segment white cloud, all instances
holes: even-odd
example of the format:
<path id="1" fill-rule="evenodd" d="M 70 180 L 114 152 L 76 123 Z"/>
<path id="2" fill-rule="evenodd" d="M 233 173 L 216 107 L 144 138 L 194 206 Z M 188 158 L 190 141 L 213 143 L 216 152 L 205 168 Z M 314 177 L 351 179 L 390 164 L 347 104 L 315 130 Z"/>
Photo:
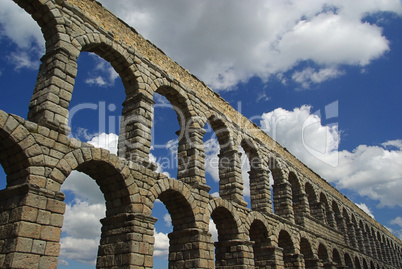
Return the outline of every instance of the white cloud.
<path id="1" fill-rule="evenodd" d="M 97 55 L 93 53 L 89 54 L 93 60 L 95 65 L 95 68 L 89 71 L 88 74 L 89 77 L 84 82 L 92 86 L 106 87 L 110 87 L 114 85 L 116 80 L 119 76 L 118 74 L 110 64 L 105 60 Z"/>
<path id="2" fill-rule="evenodd" d="M 167 234 L 161 232 L 157 232 L 155 229 L 154 231 L 155 242 L 154 247 L 154 256 L 160 257 L 167 256 L 169 252 L 169 239 Z"/>
<path id="3" fill-rule="evenodd" d="M 62 231 L 75 238 L 80 238 L 91 239 L 99 237 L 100 233 L 101 226 L 100 219 L 105 217 L 105 213 L 106 209 L 105 204 L 90 204 L 86 201 L 76 199 L 71 203 L 67 204 L 66 207 L 65 217 Z"/>
<path id="4" fill-rule="evenodd" d="M 100 191 L 99 187 L 94 179 L 84 173 L 76 171 L 72 171 L 70 175 L 66 179 L 61 188 L 61 191 L 65 192 L 68 191 L 72 192 L 77 198 L 81 200 L 86 201 L 91 204 L 99 204 L 104 203 L 104 199 L 103 195 Z"/>
<path id="5" fill-rule="evenodd" d="M 212 219 L 210 219 L 209 224 L 209 232 L 211 235 L 214 241 L 214 242 L 218 242 L 218 232 L 215 224 Z"/>
<path id="6" fill-rule="evenodd" d="M 172 221 L 171 217 L 169 213 L 166 213 L 163 218 L 165 222 L 165 225 L 169 227 L 172 226 Z"/>
<path id="7" fill-rule="evenodd" d="M 356 192 L 360 195 L 379 201 L 378 207 L 389 206 L 402 206 L 402 198 L 400 194 L 402 187 L 402 172 L 400 168 L 402 164 L 402 140 L 388 141 L 380 145 L 360 145 L 350 152 L 346 150 L 338 151 L 341 133 L 336 124 L 327 126 L 322 125 L 319 111 L 311 114 L 311 107 L 303 106 L 290 111 L 280 108 L 262 115 L 261 126 L 272 137 L 308 166 L 328 181 L 334 183 L 340 189 L 348 189 Z M 326 118 L 332 118 L 337 116 L 336 104 L 331 104 L 326 107 Z"/>
<path id="8" fill-rule="evenodd" d="M 67 235 L 62 237 L 60 241 L 61 247 L 60 258 L 63 260 L 74 260 L 88 264 L 95 264 L 101 231 L 101 225 L 99 220 L 105 216 L 105 211 L 106 209 L 105 204 L 89 204 L 88 202 L 77 199 L 66 205 L 66 210 L 62 230 Z"/>
<path id="9" fill-rule="evenodd" d="M 98 240 L 94 239 L 79 238 L 67 237 L 63 237 L 60 241 L 61 245 L 61 249 L 59 259 L 63 260 L 63 264 L 68 264 L 66 260 L 73 260 L 78 261 L 82 263 L 95 265 L 97 256 L 97 252 L 99 239 Z"/>
<path id="10" fill-rule="evenodd" d="M 20 48 L 26 49 L 32 46 L 39 46 L 44 52 L 45 44 L 44 39 L 40 28 L 37 24 L 31 17 L 31 16 L 22 9 L 15 3 L 12 1 L 1 1 L 0 4 L 0 38 L 8 37 L 12 41 Z"/>
<path id="11" fill-rule="evenodd" d="M 8 62 L 12 64 L 14 66 L 14 70 L 18 71 L 25 68 L 25 69 L 29 69 L 34 70 L 39 68 L 40 62 L 38 56 L 34 50 L 35 49 L 27 49 L 27 51 L 18 50 L 14 52 L 7 56 Z"/>
<path id="12" fill-rule="evenodd" d="M 402 217 L 397 217 L 391 221 L 391 224 L 397 225 L 401 227 L 402 229 Z"/>
<path id="13" fill-rule="evenodd" d="M 317 71 L 313 68 L 309 67 L 301 71 L 297 71 L 292 74 L 292 80 L 300 84 L 305 89 L 306 89 L 310 88 L 311 84 L 318 84 L 324 81 L 336 78 L 344 74 L 345 73 L 341 71 L 333 68 L 324 68 Z"/>
<path id="14" fill-rule="evenodd" d="M 398 217 L 400 216 L 396 217 L 395 219 L 391 220 L 390 224 L 398 226 L 398 228 L 394 229 L 387 228 L 393 233 L 396 234 L 399 238 L 400 239 L 402 240 L 402 217 Z"/>
<path id="15" fill-rule="evenodd" d="M 293 70 L 291 73 L 300 72 L 297 65 L 302 62 L 311 62 L 318 66 L 318 71 L 312 73 L 312 78 L 303 80 L 317 83 L 343 75 L 340 69 L 342 65 L 355 65 L 361 67 L 380 57 L 389 50 L 389 42 L 378 25 L 364 21 L 368 14 L 380 16 L 382 12 L 391 12 L 402 16 L 402 3 L 398 0 L 373 0 L 369 2 L 361 0 L 355 1 L 329 0 L 325 1 L 317 0 L 298 1 L 262 0 L 253 1 L 253 5 L 243 1 L 217 1 L 205 0 L 190 3 L 184 0 L 162 1 L 122 1 L 100 0 L 104 5 L 115 13 L 166 52 L 172 58 L 217 90 L 233 89 L 236 84 L 244 82 L 255 75 L 266 81 L 273 75 L 280 74 Z"/>
<path id="16" fill-rule="evenodd" d="M 104 148 L 114 154 L 117 154 L 118 136 L 117 134 L 111 133 L 109 134 L 103 133 L 93 137 L 90 141 L 86 142 L 93 145 L 96 147 Z"/>
<path id="17" fill-rule="evenodd" d="M 357 206 L 361 209 L 368 215 L 374 219 L 375 219 L 375 218 L 371 211 L 366 204 L 362 203 L 356 203 Z"/>
<path id="18" fill-rule="evenodd" d="M 6 57 L 9 63 L 13 66 L 15 70 L 25 69 L 23 68 L 32 69 L 37 69 L 40 63 L 39 59 L 44 54 L 45 48 L 45 42 L 41 31 L 36 22 L 32 19 L 30 15 L 20 8 L 12 1 L 0 1 L 0 41 L 6 42 L 10 41 L 17 45 L 14 51 L 12 52 Z"/>

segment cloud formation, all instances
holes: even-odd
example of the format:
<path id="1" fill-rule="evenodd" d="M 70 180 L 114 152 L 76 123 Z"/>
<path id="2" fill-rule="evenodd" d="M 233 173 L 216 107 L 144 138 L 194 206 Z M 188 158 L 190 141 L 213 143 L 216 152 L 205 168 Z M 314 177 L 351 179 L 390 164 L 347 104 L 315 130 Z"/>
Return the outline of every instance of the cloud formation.
<path id="1" fill-rule="evenodd" d="M 360 195 L 368 197 L 379 202 L 378 206 L 402 206 L 402 199 L 400 192 L 402 185 L 402 144 L 402 140 L 394 140 L 385 142 L 379 145 L 360 145 L 352 151 L 344 150 L 338 150 L 341 134 L 336 125 L 322 125 L 319 111 L 312 113 L 310 106 L 303 106 L 290 111 L 280 108 L 262 115 L 260 123 L 262 128 L 272 137 L 304 163 L 315 171 L 328 181 L 335 184 L 339 189 L 348 189 L 354 191 Z M 332 116 L 330 107 L 333 113 L 337 113 L 336 107 L 332 104 L 326 107 L 326 117 Z"/>
<path id="2" fill-rule="evenodd" d="M 166 52 L 170 56 L 203 80 L 215 90 L 230 90 L 240 82 L 245 82 L 252 77 L 257 76 L 264 80 L 270 79 L 272 75 L 280 74 L 306 88 L 312 83 L 318 83 L 341 76 L 344 72 L 341 67 L 346 65 L 362 67 L 377 59 L 389 50 L 389 43 L 377 21 L 369 20 L 368 16 L 380 16 L 386 11 L 402 16 L 402 3 L 397 0 L 348 1 L 336 0 L 311 0 L 305 1 L 255 0 L 252 5 L 243 1 L 220 1 L 204 0 L 191 3 L 185 0 L 163 1 L 133 1 L 123 0 L 118 2 L 110 0 L 100 0 L 105 6 Z M 304 66 L 299 63 L 312 63 L 317 70 L 313 70 L 311 66 Z"/>
<path id="3" fill-rule="evenodd" d="M 16 46 L 14 51 L 5 58 L 14 68 L 17 71 L 24 68 L 31 69 L 35 69 L 39 68 L 40 61 L 39 60 L 44 53 L 45 49 L 45 42 L 40 28 L 33 20 L 30 15 L 20 8 L 12 1 L 0 1 L 0 41 L 13 42 Z"/>
<path id="4" fill-rule="evenodd" d="M 279 75 L 283 81 L 292 81 L 299 84 L 304 88 L 345 74 L 341 67 L 345 65 L 363 67 L 380 57 L 390 49 L 388 41 L 376 19 L 386 12 L 402 16 L 402 3 L 397 0 L 373 0 L 369 2 L 360 0 L 346 2 L 341 0 L 313 0 L 303 1 L 257 0 L 251 5 L 243 1 L 219 1 L 205 0 L 194 3 L 183 0 L 159 1 L 100 0 L 100 2 L 117 15 L 162 49 L 172 58 L 198 76 L 215 90 L 233 90 L 238 83 L 247 81 L 255 76 L 265 81 Z M 0 38 L 7 38 L 19 46 L 13 55 L 16 69 L 37 66 L 40 57 L 44 51 L 44 40 L 40 29 L 28 14 L 11 1 L 1 1 L 0 6 Z M 93 74 L 86 79 L 86 83 L 105 87 L 112 83 L 118 75 L 111 69 L 98 66 Z M 32 56 L 23 52 L 28 48 L 37 52 Z M 368 16 L 375 17 L 369 20 Z"/>

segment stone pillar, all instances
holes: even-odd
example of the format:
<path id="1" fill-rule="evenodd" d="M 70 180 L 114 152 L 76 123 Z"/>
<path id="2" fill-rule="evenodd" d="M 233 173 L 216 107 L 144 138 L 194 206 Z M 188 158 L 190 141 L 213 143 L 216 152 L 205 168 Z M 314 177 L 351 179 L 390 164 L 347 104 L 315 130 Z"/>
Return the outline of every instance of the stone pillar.
<path id="1" fill-rule="evenodd" d="M 269 181 L 269 170 L 260 168 L 252 168 L 249 172 L 250 185 L 251 205 L 251 209 L 256 211 L 263 212 L 267 212 L 272 213 L 271 193 Z"/>
<path id="2" fill-rule="evenodd" d="M 213 247 L 211 241 L 209 232 L 204 232 L 199 229 L 191 228 L 180 231 L 174 231 L 168 235 L 170 240 L 169 255 L 169 268 L 209 268 L 213 267 L 214 262 L 214 258 Z"/>
<path id="3" fill-rule="evenodd" d="M 291 269 L 296 269 L 303 268 L 304 259 L 302 254 L 296 254 L 288 253 L 283 255 L 284 262 L 285 266 L 283 267 Z"/>
<path id="4" fill-rule="evenodd" d="M 149 161 L 149 156 L 151 145 L 151 130 L 153 122 L 153 106 L 155 103 L 152 98 L 143 93 L 137 93 L 127 97 L 123 104 L 123 108 L 119 135 L 118 150 L 118 156 L 122 157 L 145 166 L 155 171 L 157 166 Z"/>
<path id="5" fill-rule="evenodd" d="M 375 234 L 371 234 L 371 236 L 369 236 L 369 238 L 371 249 L 371 253 L 373 258 L 376 259 L 378 258 L 376 243 L 376 239 Z"/>
<path id="6" fill-rule="evenodd" d="M 229 200 L 245 206 L 247 205 L 243 198 L 243 182 L 241 172 L 241 153 L 236 150 L 221 150 L 220 154 L 218 155 L 219 159 L 219 176 L 220 180 L 219 183 L 220 187 L 219 192 L 221 198 Z"/>
<path id="7" fill-rule="evenodd" d="M 375 239 L 376 245 L 377 259 L 381 261 L 383 261 L 383 259 L 381 247 L 381 242 L 378 241 L 378 239 L 375 234 L 373 235 L 377 238 Z"/>
<path id="8" fill-rule="evenodd" d="M 25 184 L 9 187 L 0 192 L 0 242 L 3 251 L 0 257 L 0 268 L 57 268 L 58 258 L 60 250 L 60 242 L 61 229 L 63 222 L 63 215 L 65 211 L 64 194 L 43 189 L 35 185 Z"/>
<path id="9" fill-rule="evenodd" d="M 336 269 L 338 268 L 336 263 L 334 263 L 330 261 L 327 261 L 323 263 L 323 268 L 326 269 Z"/>
<path id="10" fill-rule="evenodd" d="M 291 186 L 289 182 L 286 181 L 282 183 L 275 183 L 273 186 L 273 198 L 275 214 L 276 214 L 289 220 L 293 222 L 294 222 L 294 217 L 292 203 L 292 197 Z"/>
<path id="11" fill-rule="evenodd" d="M 68 124 L 69 112 L 68 110 L 71 99 L 77 72 L 77 67 L 76 58 L 79 54 L 78 50 L 74 52 L 59 48 L 49 52 L 41 58 L 42 63 L 40 67 L 38 77 L 32 98 L 29 104 L 28 120 L 49 128 L 56 131 L 67 135 L 70 131 Z"/>
<path id="12" fill-rule="evenodd" d="M 327 216 L 328 225 L 333 228 L 336 228 L 336 224 L 337 226 L 335 219 L 335 213 L 332 211 L 328 211 L 330 209 L 327 209 Z"/>
<path id="13" fill-rule="evenodd" d="M 269 254 L 272 248 L 267 242 L 262 242 L 258 243 L 255 243 L 253 248 L 254 258 L 255 268 L 271 268 L 270 266 L 272 263 L 272 255 Z"/>
<path id="14" fill-rule="evenodd" d="M 196 188 L 200 188 L 205 189 L 208 193 L 210 187 L 206 185 L 205 172 L 205 153 L 203 143 L 203 137 L 206 132 L 202 127 L 197 129 L 193 129 L 185 130 L 185 133 L 181 133 L 179 139 L 178 152 L 177 156 L 178 160 L 178 166 L 177 179 L 182 181 Z"/>
<path id="15" fill-rule="evenodd" d="M 364 244 L 363 234 L 361 228 L 357 226 L 358 227 L 355 227 L 356 238 L 359 249 L 362 253 L 365 253 Z"/>
<path id="16" fill-rule="evenodd" d="M 343 234 L 344 236 L 345 244 L 347 244 L 348 245 L 350 240 L 349 239 L 347 229 L 346 221 L 344 217 L 342 216 L 338 216 L 337 219 L 338 220 L 337 222 L 339 226 L 340 227 L 338 227 L 342 235 Z"/>
<path id="17" fill-rule="evenodd" d="M 283 249 L 283 248 L 272 246 L 267 248 L 267 252 L 268 256 L 267 265 L 269 265 L 265 268 L 273 268 L 275 269 L 284 268 Z"/>
<path id="18" fill-rule="evenodd" d="M 366 255 L 371 256 L 373 255 L 372 252 L 370 241 L 370 238 L 368 233 L 367 230 L 364 234 L 363 232 L 364 243 L 364 247 Z"/>
<path id="19" fill-rule="evenodd" d="M 356 235 L 353 223 L 349 222 L 348 224 L 347 222 L 347 232 L 349 240 L 350 246 L 351 246 L 356 249 L 357 249 L 358 246 L 357 245 Z"/>
<path id="20" fill-rule="evenodd" d="M 232 268 L 241 269 L 254 268 L 253 249 L 253 242 L 240 240 L 232 240 L 228 241 L 220 242 L 215 242 L 215 249 L 216 261 L 215 268 Z"/>
<path id="21" fill-rule="evenodd" d="M 304 217 L 309 213 L 309 209 L 307 197 L 306 193 L 302 190 L 298 193 L 293 193 L 293 208 L 294 216 L 296 224 L 303 225 L 304 223 Z"/>
<path id="22" fill-rule="evenodd" d="M 322 267 L 320 261 L 317 257 L 313 258 L 304 258 L 304 266 L 305 264 L 304 268 L 307 269 L 321 269 Z"/>
<path id="23" fill-rule="evenodd" d="M 311 216 L 312 216 L 319 221 L 323 222 L 324 220 L 323 221 L 322 207 L 321 202 L 316 202 L 312 204 L 310 204 L 310 212 Z"/>
<path id="24" fill-rule="evenodd" d="M 113 216 L 109 216 L 101 220 L 102 226 L 103 224 L 100 243 L 98 251 L 97 268 L 153 268 L 153 247 L 155 239 L 154 238 L 154 225 L 157 220 L 156 218 L 136 213 L 128 213 Z"/>
<path id="25" fill-rule="evenodd" d="M 319 207 L 318 212 L 319 220 L 323 223 L 328 225 L 327 214 L 327 208 L 325 207 L 325 203 L 324 203 L 320 201 L 318 204 Z"/>

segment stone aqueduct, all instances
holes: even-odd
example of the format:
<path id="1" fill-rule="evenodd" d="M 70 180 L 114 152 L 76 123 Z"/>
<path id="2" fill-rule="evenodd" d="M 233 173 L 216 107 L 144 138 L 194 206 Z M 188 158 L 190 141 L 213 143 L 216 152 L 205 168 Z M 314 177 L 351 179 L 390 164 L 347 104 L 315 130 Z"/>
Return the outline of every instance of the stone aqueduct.
<path id="1" fill-rule="evenodd" d="M 0 192 L 0 268 L 56 268 L 60 249 L 60 238 L 65 208 L 64 195 L 59 189 L 72 170 L 82 171 L 96 180 L 106 200 L 106 217 L 101 220 L 102 232 L 97 261 L 97 268 L 153 268 L 154 224 L 157 220 L 151 216 L 154 201 L 159 198 L 166 206 L 172 218 L 173 231 L 170 235 L 169 268 L 402 268 L 402 242 L 274 141 L 199 80 L 169 58 L 160 50 L 96 2 L 91 0 L 13 0 L 31 16 L 41 28 L 46 42 L 46 48 L 31 101 L 27 120 L 0 110 L 0 162 L 7 176 L 7 187 Z M 76 60 L 82 51 L 94 52 L 109 62 L 121 77 L 126 92 L 121 125 L 118 156 L 107 151 L 68 137 L 68 108 L 73 92 L 77 66 Z M 177 181 L 155 171 L 155 165 L 149 162 L 153 116 L 153 96 L 155 92 L 163 95 L 181 112 L 178 153 L 179 159 Z M 204 125 L 208 122 L 214 130 L 220 143 L 219 197 L 212 197 L 206 184 L 203 141 Z M 250 174 L 251 209 L 247 208 L 243 198 L 243 184 L 241 174 L 239 146 L 243 147 L 252 164 Z M 219 233 L 218 242 L 214 243 L 209 233 L 208 224 L 211 217 L 215 223 Z M 274 178 L 272 205 L 269 172 Z"/>

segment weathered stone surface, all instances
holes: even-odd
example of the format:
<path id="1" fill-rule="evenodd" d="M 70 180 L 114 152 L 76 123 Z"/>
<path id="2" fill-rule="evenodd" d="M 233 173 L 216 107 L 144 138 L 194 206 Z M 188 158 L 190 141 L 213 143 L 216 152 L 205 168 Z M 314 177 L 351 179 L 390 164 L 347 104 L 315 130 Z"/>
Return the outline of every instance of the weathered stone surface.
<path id="1" fill-rule="evenodd" d="M 169 256 L 170 268 L 353 268 L 356 261 L 378 268 L 402 268 L 402 242 L 386 229 L 369 217 L 354 204 L 278 144 L 199 80 L 94 0 L 35 0 L 27 1 L 13 0 L 35 18 L 45 34 L 47 50 L 43 58 L 34 92 L 29 107 L 28 121 L 0 110 L 0 161 L 7 175 L 7 188 L 0 191 L 0 268 L 57 268 L 57 260 L 60 250 L 60 235 L 66 206 L 60 188 L 69 174 L 75 169 L 94 177 L 104 195 L 107 209 L 107 217 L 101 220 L 102 232 L 97 261 L 98 268 L 153 268 L 154 232 L 155 218 L 151 217 L 153 205 L 157 198 L 165 204 L 172 217 L 173 232 L 169 234 L 170 243 Z M 68 137 L 68 111 L 78 67 L 76 60 L 82 50 L 93 51 L 108 61 L 121 77 L 127 95 L 123 107 L 118 156 L 107 151 Z M 178 180 L 172 179 L 156 171 L 156 165 L 149 161 L 155 103 L 152 98 L 155 92 L 165 96 L 185 121 L 178 133 Z M 219 165 L 220 197 L 213 197 L 209 192 L 205 177 L 204 126 L 208 121 L 220 143 Z M 250 208 L 244 200 L 239 147 L 243 148 L 250 160 Z M 211 217 L 218 228 L 219 238 L 215 244 L 209 232 L 209 224 Z M 274 184 L 271 191 L 269 172 L 273 174 Z"/>

